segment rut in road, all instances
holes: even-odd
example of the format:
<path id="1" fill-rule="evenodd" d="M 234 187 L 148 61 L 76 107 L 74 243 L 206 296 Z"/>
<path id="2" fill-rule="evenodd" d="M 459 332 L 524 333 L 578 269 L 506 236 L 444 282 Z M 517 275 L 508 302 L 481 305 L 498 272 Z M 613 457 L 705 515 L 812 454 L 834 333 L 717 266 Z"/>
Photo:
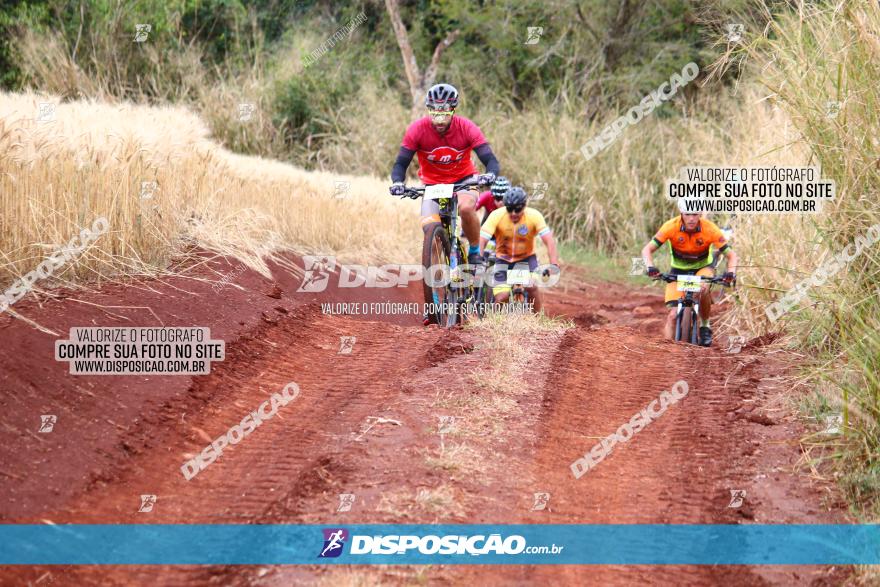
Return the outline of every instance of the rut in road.
<path id="1" fill-rule="evenodd" d="M 635 523 L 653 524 L 736 523 L 744 512 L 729 508 L 730 490 L 745 486 L 738 462 L 748 442 L 742 429 L 733 425 L 728 415 L 750 397 L 743 385 L 751 373 L 723 386 L 735 358 L 649 337 L 625 327 L 610 327 L 597 330 L 578 329 L 569 330 L 551 362 L 556 366 L 544 386 L 545 411 L 541 417 L 539 433 L 540 444 L 529 472 L 533 479 L 541 479 L 551 496 L 544 523 L 630 524 Z M 592 584 L 646 584 L 655 585 L 764 584 L 750 568 L 683 566 L 590 567 L 588 575 L 583 567 L 535 566 L 500 570 L 495 579 L 500 585 L 509 580 L 529 584 L 557 582 L 576 584 L 587 576 Z M 577 480 L 569 469 L 572 463 L 680 380 L 688 383 L 688 394 L 624 443 L 616 444 L 605 458 Z"/>
<path id="2" fill-rule="evenodd" d="M 189 395 L 206 399 L 202 411 L 173 414 L 175 408 L 166 409 L 166 418 L 176 422 L 150 450 L 139 453 L 125 472 L 78 497 L 73 508 L 40 516 L 55 522 L 102 523 L 300 523 L 304 511 L 299 507 L 304 496 L 323 496 L 328 500 L 320 514 L 332 511 L 338 501 L 335 489 L 361 448 L 357 437 L 370 416 L 381 416 L 398 395 L 407 375 L 421 367 L 441 331 L 325 316 L 314 306 L 296 312 L 237 350 L 209 376 L 193 385 Z M 300 386 L 300 395 L 191 480 L 186 482 L 179 469 L 188 458 L 223 433 L 291 380 Z M 157 578 L 157 567 L 130 567 L 109 573 L 104 569 L 78 567 L 73 573 L 84 583 L 131 582 Z M 203 584 L 208 577 L 234 570 L 192 568 L 186 570 L 165 568 L 160 576 L 173 583 Z M 157 494 L 157 502 L 151 513 L 137 513 L 140 494 Z M 340 336 L 353 336 L 357 338 L 351 354 L 339 355 Z M 401 346 L 401 335 L 406 331 L 406 345 Z"/>
<path id="3" fill-rule="evenodd" d="M 841 523 L 845 520 L 839 503 L 826 505 L 827 487 L 797 473 L 800 429 L 780 401 L 779 379 L 786 365 L 764 352 L 766 340 L 756 339 L 736 354 L 724 352 L 721 345 L 707 349 L 662 340 L 657 331 L 664 308 L 655 306 L 653 313 L 631 303 L 633 313 L 620 315 L 620 302 L 626 303 L 627 296 L 618 296 L 615 309 L 596 299 L 597 306 L 614 311 L 577 314 L 576 328 L 568 330 L 548 362 L 552 365 L 541 388 L 542 409 L 534 425 L 536 441 L 533 457 L 512 467 L 507 494 L 513 504 L 517 495 L 540 490 L 551 494 L 544 511 L 527 511 L 528 505 L 509 510 L 503 519 L 506 523 L 615 524 Z M 483 584 L 708 585 L 824 585 L 839 584 L 847 572 L 834 567 L 656 566 L 546 566 L 505 566 L 491 569 L 470 567 L 449 571 L 451 583 L 479 581 Z M 687 382 L 689 394 L 624 443 L 617 443 L 608 455 L 580 478 L 575 478 L 569 466 L 680 380 Z M 747 496 L 741 507 L 731 507 L 731 490 L 744 490 Z"/>
<path id="4" fill-rule="evenodd" d="M 298 309 L 232 350 L 227 360 L 189 390 L 188 402 L 165 406 L 161 439 L 154 439 L 149 450 L 134 451 L 127 466 L 77 498 L 71 510 L 44 513 L 52 521 L 139 523 L 439 523 L 653 523 L 840 522 L 839 513 L 818 512 L 819 493 L 795 473 L 797 429 L 763 412 L 773 408 L 771 383 L 781 370 L 755 343 L 739 356 L 661 341 L 654 330 L 663 307 L 647 294 L 609 285 L 601 296 L 576 292 L 555 296 L 548 307 L 575 318 L 573 329 L 551 328 L 516 339 L 528 356 L 522 364 L 498 355 L 499 339 L 486 338 L 484 331 L 409 327 L 321 314 L 316 305 Z M 80 567 L 63 570 L 75 584 L 219 584 L 228 585 L 347 584 L 365 579 L 400 585 L 426 579 L 439 584 L 585 584 L 583 567 L 544 566 L 385 568 L 231 567 Z M 834 570 L 810 568 L 688 567 L 598 567 L 589 567 L 588 578 L 597 584 L 822 584 Z M 299 383 L 301 395 L 188 483 L 180 473 L 180 465 L 289 381 Z M 574 479 L 568 465 L 681 378 L 689 383 L 689 395 L 579 479 Z M 151 514 L 136 513 L 140 494 L 155 493 L 159 499 Z M 748 490 L 743 508 L 727 508 L 732 488 Z M 338 355 L 340 336 L 356 336 L 352 355 Z M 548 508 L 532 512 L 534 492 L 550 492 Z M 350 512 L 336 511 L 341 492 L 357 495 Z M 454 417 L 455 427 L 439 435 L 439 416 Z M 21 572 L 33 581 L 46 567 Z M 370 417 L 389 420 L 367 430 Z"/>

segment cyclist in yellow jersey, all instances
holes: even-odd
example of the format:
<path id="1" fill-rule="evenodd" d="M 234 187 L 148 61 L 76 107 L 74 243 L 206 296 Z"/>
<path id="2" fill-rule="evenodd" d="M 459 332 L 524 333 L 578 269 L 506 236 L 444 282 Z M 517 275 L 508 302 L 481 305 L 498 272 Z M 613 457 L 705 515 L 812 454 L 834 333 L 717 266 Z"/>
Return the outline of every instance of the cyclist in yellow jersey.
<path id="1" fill-rule="evenodd" d="M 496 242 L 495 286 L 493 292 L 497 302 L 506 302 L 510 294 L 510 286 L 506 284 L 507 270 L 515 268 L 522 268 L 534 272 L 538 265 L 537 257 L 534 252 L 535 237 L 539 236 L 547 247 L 551 264 L 558 268 L 559 261 L 555 240 L 551 231 L 540 212 L 527 206 L 527 197 L 523 188 L 518 186 L 509 189 L 504 197 L 504 207 L 497 209 L 490 214 L 481 228 L 480 237 L 480 254 L 482 255 L 488 241 L 494 237 Z M 526 288 L 534 303 L 534 309 L 536 313 L 540 312 L 543 304 L 540 289 L 533 285 Z M 549 269 L 545 269 L 544 273 L 549 275 Z"/>

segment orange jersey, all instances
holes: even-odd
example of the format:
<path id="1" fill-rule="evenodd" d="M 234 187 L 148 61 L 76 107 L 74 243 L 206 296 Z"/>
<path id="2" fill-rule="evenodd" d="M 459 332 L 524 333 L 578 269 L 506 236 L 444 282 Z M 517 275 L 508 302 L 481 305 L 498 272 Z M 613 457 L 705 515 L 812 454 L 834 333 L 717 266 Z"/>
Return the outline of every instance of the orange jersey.
<path id="1" fill-rule="evenodd" d="M 672 254 L 672 267 L 678 269 L 697 269 L 711 264 L 713 260 L 713 245 L 715 252 L 721 253 L 728 249 L 728 244 L 720 228 L 708 219 L 701 218 L 696 230 L 692 233 L 686 232 L 681 216 L 677 216 L 662 225 L 652 240 L 658 248 L 668 241 Z"/>
<path id="2" fill-rule="evenodd" d="M 534 241 L 536 236 L 543 236 L 551 232 L 542 214 L 533 208 L 526 207 L 519 222 L 514 225 L 506 208 L 502 207 L 495 210 L 490 214 L 481 228 L 481 236 L 487 239 L 496 238 L 496 257 L 501 260 L 511 262 L 523 260 L 534 253 Z"/>

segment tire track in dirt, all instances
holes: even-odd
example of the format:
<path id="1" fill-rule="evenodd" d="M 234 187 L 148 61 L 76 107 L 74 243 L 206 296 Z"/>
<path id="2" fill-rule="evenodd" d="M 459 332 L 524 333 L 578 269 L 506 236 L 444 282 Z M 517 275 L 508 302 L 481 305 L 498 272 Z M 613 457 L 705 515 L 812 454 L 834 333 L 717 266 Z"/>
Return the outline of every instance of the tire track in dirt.
<path id="1" fill-rule="evenodd" d="M 507 523 L 611 524 L 733 524 L 759 521 L 763 523 L 844 523 L 841 513 L 818 513 L 821 491 L 810 487 L 790 467 L 779 480 L 788 493 L 785 501 L 764 500 L 755 483 L 767 463 L 753 458 L 766 433 L 762 424 L 778 424 L 767 416 L 756 417 L 765 399 L 757 388 L 780 369 L 761 356 L 759 347 L 737 355 L 670 342 L 642 334 L 632 327 L 613 325 L 596 329 L 578 328 L 568 331 L 552 361 L 555 366 L 544 386 L 544 408 L 538 432 L 539 443 L 529 474 L 514 479 L 528 479 L 527 486 L 534 487 L 538 479 L 551 495 L 548 510 L 507 519 Z M 552 565 L 497 568 L 486 585 L 555 584 L 642 585 L 769 585 L 837 584 L 847 573 L 841 569 L 824 567 L 668 566 L 590 566 Z M 681 379 L 689 384 L 689 394 L 626 442 L 615 445 L 609 454 L 580 478 L 574 478 L 569 465 Z M 747 491 L 742 507 L 729 508 L 732 489 Z M 794 465 L 791 446 L 776 447 L 777 457 L 788 457 L 788 465 Z M 461 573 L 466 580 L 478 580 L 486 570 L 469 569 Z M 793 504 L 799 508 L 792 511 L 781 510 Z M 779 436 L 794 437 L 789 429 Z"/>
<path id="2" fill-rule="evenodd" d="M 77 498 L 73 508 L 44 515 L 55 523 L 298 523 L 303 516 L 300 503 L 309 496 L 323 495 L 338 484 L 363 451 L 354 439 L 367 418 L 383 412 L 400 389 L 398 379 L 422 365 L 442 332 L 436 329 L 406 328 L 389 324 L 322 315 L 313 307 L 296 312 L 252 341 L 212 375 L 193 384 L 190 394 L 208 399 L 200 412 L 179 415 L 178 425 L 148 451 L 144 451 L 133 466 L 115 478 L 108 478 Z M 196 453 L 290 381 L 298 383 L 301 395 L 286 406 L 190 481 L 184 479 L 179 469 L 190 453 Z M 79 584 L 129 584 L 160 580 L 160 584 L 206 584 L 212 577 L 236 575 L 234 568 L 160 567 L 108 568 L 78 567 L 64 571 Z M 140 494 L 154 494 L 159 497 L 152 513 L 137 513 Z M 351 354 L 339 355 L 340 336 L 357 337 Z M 401 352 L 400 341 L 406 330 L 406 353 Z"/>

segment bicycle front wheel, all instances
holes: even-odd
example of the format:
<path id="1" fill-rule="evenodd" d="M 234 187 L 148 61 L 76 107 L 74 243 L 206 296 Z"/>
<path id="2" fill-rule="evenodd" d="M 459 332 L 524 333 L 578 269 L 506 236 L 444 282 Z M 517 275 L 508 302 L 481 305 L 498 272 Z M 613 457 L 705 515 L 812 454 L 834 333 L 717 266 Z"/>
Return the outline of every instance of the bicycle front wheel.
<path id="1" fill-rule="evenodd" d="M 492 288 L 489 284 L 485 283 L 478 288 L 476 298 L 478 315 L 481 319 L 485 317 L 494 302 L 494 296 L 492 290 Z"/>
<path id="2" fill-rule="evenodd" d="M 446 327 L 454 325 L 456 320 L 456 313 L 453 305 L 455 301 L 450 282 L 450 276 L 449 272 L 451 247 L 448 235 L 442 223 L 432 223 L 426 230 L 423 244 L 422 263 L 425 273 L 423 283 L 423 292 L 429 322 Z"/>
<path id="3" fill-rule="evenodd" d="M 685 312 L 685 308 L 680 308 L 676 315 L 674 341 L 682 341 L 683 325 Z"/>

